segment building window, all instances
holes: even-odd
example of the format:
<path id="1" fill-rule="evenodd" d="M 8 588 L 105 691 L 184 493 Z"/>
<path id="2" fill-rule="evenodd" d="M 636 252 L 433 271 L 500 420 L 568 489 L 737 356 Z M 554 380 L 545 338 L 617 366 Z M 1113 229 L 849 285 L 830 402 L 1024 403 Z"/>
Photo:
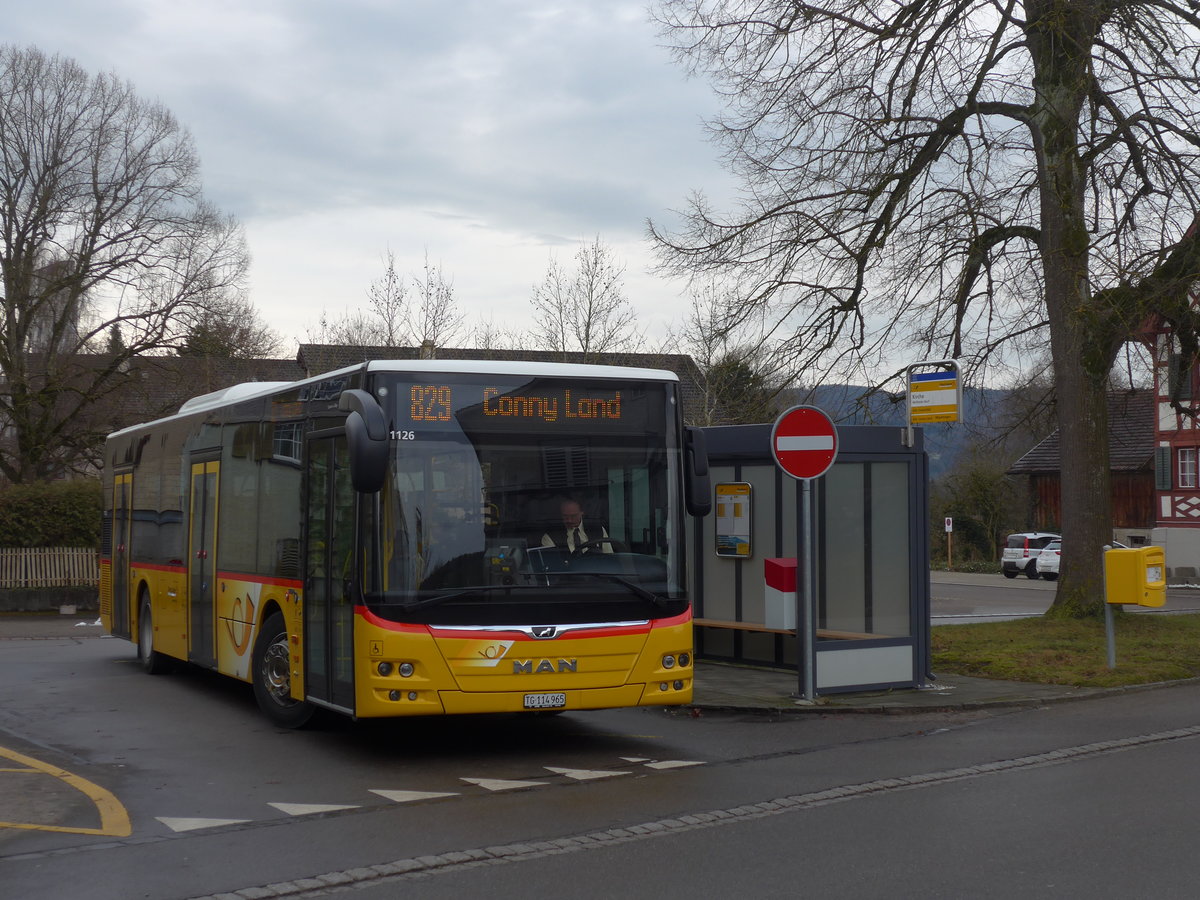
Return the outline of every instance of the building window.
<path id="1" fill-rule="evenodd" d="M 1178 488 L 1197 488 L 1197 449 L 1193 448 L 1179 448 L 1177 452 L 1178 468 Z"/>

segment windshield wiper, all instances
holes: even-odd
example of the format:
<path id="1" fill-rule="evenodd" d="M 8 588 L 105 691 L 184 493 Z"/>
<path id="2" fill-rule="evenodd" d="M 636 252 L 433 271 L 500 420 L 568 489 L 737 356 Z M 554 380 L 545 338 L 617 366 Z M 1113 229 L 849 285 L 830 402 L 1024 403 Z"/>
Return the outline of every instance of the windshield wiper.
<path id="1" fill-rule="evenodd" d="M 587 576 L 619 584 L 627 589 L 636 596 L 651 603 L 657 608 L 666 609 L 669 604 L 668 600 L 622 577 L 608 573 L 590 572 L 571 572 L 571 576 Z"/>
<path id="2" fill-rule="evenodd" d="M 478 585 L 397 604 L 406 613 L 440 605 L 447 602 L 466 597 L 480 597 L 491 593 L 533 590 L 545 591 L 555 585 Z M 656 608 L 665 609 L 670 605 L 668 600 L 622 577 L 608 573 L 586 572 L 571 572 L 569 573 L 552 573 L 570 578 L 582 576 L 610 582 L 621 585 L 637 597 L 653 604 Z"/>
<path id="3" fill-rule="evenodd" d="M 480 596 L 495 592 L 510 592 L 516 590 L 526 590 L 538 587 L 535 585 L 482 585 L 465 588 L 447 593 L 442 593 L 414 601 L 402 602 L 398 604 L 403 611 L 408 612 L 439 605 L 446 602 L 465 597 Z"/>

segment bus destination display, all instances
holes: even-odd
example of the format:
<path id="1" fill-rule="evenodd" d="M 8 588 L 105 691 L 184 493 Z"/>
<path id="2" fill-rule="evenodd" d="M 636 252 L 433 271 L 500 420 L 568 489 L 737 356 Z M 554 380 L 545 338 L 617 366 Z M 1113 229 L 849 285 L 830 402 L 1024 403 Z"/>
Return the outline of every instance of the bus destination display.
<path id="1" fill-rule="evenodd" d="M 413 384 L 410 388 L 409 416 L 412 422 L 427 424 L 452 421 L 458 409 L 460 419 L 464 413 L 472 417 L 480 415 L 499 424 L 504 420 L 529 424 L 536 422 L 551 424 L 564 420 L 583 420 L 595 423 L 618 422 L 622 420 L 622 392 L 618 389 L 607 391 L 589 391 L 570 386 L 526 392 L 521 390 L 494 386 Z"/>

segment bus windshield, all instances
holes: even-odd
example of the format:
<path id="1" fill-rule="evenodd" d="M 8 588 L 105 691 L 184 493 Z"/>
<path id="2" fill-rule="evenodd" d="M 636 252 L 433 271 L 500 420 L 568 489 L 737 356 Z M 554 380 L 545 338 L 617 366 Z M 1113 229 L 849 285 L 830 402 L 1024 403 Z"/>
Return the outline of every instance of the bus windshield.
<path id="1" fill-rule="evenodd" d="M 675 384 L 665 381 L 638 382 L 537 377 L 440 375 L 433 384 L 397 373 L 380 373 L 373 388 L 391 419 L 391 458 L 388 476 L 370 517 L 366 601 L 376 614 L 394 621 L 485 625 L 623 621 L 660 618 L 685 612 L 682 524 L 679 519 Z"/>

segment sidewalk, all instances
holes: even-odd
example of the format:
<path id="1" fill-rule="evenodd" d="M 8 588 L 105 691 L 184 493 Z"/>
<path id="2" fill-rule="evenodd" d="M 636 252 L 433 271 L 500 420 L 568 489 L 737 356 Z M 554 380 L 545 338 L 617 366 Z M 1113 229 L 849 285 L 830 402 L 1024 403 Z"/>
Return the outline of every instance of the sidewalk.
<path id="1" fill-rule="evenodd" d="M 1037 706 L 1048 703 L 1103 695 L 1130 689 L 1088 688 L 1001 681 L 954 675 L 940 676 L 926 688 L 888 690 L 818 696 L 812 703 L 803 700 L 797 673 L 701 661 L 696 662 L 694 705 L 701 708 L 776 714 L 791 713 L 901 713 L 947 711 L 1010 706 Z"/>
<path id="2" fill-rule="evenodd" d="M 991 680 L 962 676 L 941 676 L 927 688 L 826 695 L 810 703 L 803 701 L 796 672 L 717 663 L 701 660 L 696 662 L 693 706 L 697 708 L 767 714 L 860 713 L 893 713 L 947 711 L 1010 706 L 1035 706 L 1047 703 L 1105 695 L 1139 688 L 1082 688 Z M 76 616 L 35 614 L 0 614 L 0 648 L 5 640 L 38 640 L 106 638 L 96 613 L 82 613 Z"/>

